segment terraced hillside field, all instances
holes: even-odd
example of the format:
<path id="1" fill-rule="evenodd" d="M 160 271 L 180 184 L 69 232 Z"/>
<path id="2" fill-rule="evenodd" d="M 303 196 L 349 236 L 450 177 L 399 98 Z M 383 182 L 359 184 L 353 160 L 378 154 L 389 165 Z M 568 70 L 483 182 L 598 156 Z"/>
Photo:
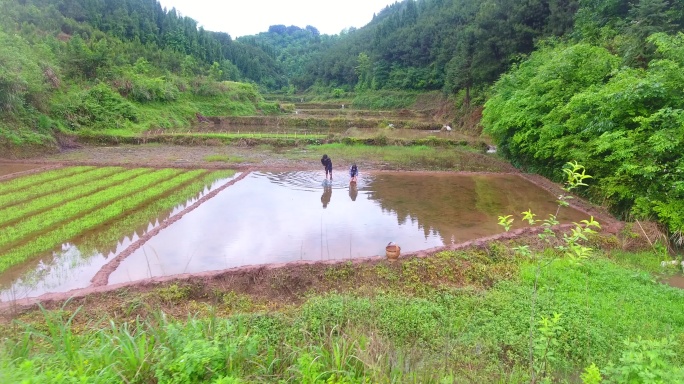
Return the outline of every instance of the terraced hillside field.
<path id="1" fill-rule="evenodd" d="M 82 166 L 61 168 L 24 176 L 0 182 L 0 274 L 11 268 L 46 254 L 77 237 L 81 245 L 110 249 L 122 237 L 155 220 L 159 220 L 159 215 L 195 197 L 214 181 L 232 176 L 233 171 L 217 171 L 195 170 Z"/>

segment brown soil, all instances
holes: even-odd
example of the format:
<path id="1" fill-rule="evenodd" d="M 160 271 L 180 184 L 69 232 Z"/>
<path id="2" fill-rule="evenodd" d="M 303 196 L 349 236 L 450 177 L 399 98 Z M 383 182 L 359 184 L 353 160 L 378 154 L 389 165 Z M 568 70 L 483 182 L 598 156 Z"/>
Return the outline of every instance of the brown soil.
<path id="1" fill-rule="evenodd" d="M 42 172 L 51 169 L 55 169 L 60 167 L 60 165 L 46 164 L 45 166 L 24 171 L 12 173 L 0 176 L 0 181 L 12 179 L 18 177 Z"/>
<path id="2" fill-rule="evenodd" d="M 75 305 L 85 304 L 108 308 L 119 308 L 121 303 L 116 300 L 120 293 L 131 292 L 141 295 L 148 291 L 180 282 L 201 288 L 202 292 L 216 291 L 225 292 L 230 291 L 261 295 L 266 302 L 290 303 L 303 296 L 320 283 L 320 276 L 333 265 L 375 265 L 388 262 L 382 256 L 344 261 L 298 262 L 260 266 L 252 266 L 188 275 L 177 275 L 109 286 L 105 285 L 109 275 L 124 258 L 150 237 L 237 180 L 214 191 L 135 243 L 101 270 L 94 278 L 90 287 L 63 293 L 47 294 L 37 298 L 24 299 L 9 303 L 0 303 L 0 311 L 11 314 L 35 308 L 37 303 L 47 307 L 58 307 L 69 300 Z M 32 159 L 24 162 L 44 164 L 50 166 L 86 164 L 93 165 L 118 165 L 142 167 L 172 167 L 212 169 L 227 168 L 247 171 L 238 179 L 246 176 L 250 169 L 286 170 L 291 169 L 320 169 L 317 156 L 311 160 L 293 160 L 269 150 L 233 147 L 193 147 L 151 145 L 141 146 L 88 147 Z M 398 264 L 416 258 L 424 258 L 444 250 L 461 250 L 486 248 L 491 242 L 522 241 L 535 243 L 540 228 L 526 228 L 463 243 L 429 249 L 409 254 L 403 254 Z M 603 210 L 579 198 L 571 199 L 572 206 L 595 217 L 603 226 L 606 236 L 615 238 L 622 225 Z M 519 175 L 556 195 L 562 192 L 560 186 L 542 177 L 511 172 Z M 238 164 L 204 161 L 207 156 L 216 154 L 239 157 L 246 161 Z M 383 171 L 383 164 L 370 161 L 362 166 L 370 172 Z M 614 239 L 598 243 L 615 245 Z M 560 230 L 567 229 L 567 225 L 555 229 Z"/>

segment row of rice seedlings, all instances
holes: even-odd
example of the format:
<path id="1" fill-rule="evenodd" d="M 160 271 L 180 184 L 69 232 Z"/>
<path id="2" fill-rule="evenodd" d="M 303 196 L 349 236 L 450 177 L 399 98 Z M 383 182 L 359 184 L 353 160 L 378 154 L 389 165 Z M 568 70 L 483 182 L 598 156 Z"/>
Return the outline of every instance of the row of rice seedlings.
<path id="1" fill-rule="evenodd" d="M 86 182 L 102 178 L 123 170 L 125 168 L 117 167 L 104 167 L 102 168 L 96 168 L 71 176 L 64 177 L 44 183 L 40 185 L 20 190 L 0 196 L 0 208 L 11 206 L 33 199 L 60 191 L 64 189 L 82 184 Z"/>
<path id="2" fill-rule="evenodd" d="M 126 182 L 66 203 L 23 220 L 10 227 L 6 227 L 0 234 L 0 249 L 4 248 L 29 236 L 39 233 L 45 229 L 79 216 L 97 207 L 136 192 L 141 189 L 148 188 L 152 185 L 179 174 L 183 170 L 173 169 L 166 169 L 140 175 Z"/>
<path id="3" fill-rule="evenodd" d="M 87 231 L 103 225 L 130 211 L 146 204 L 173 189 L 197 177 L 206 171 L 195 170 L 182 173 L 170 179 L 149 187 L 140 189 L 135 193 L 131 193 L 130 196 L 122 196 L 117 200 L 65 223 L 59 227 L 43 234 L 22 245 L 11 249 L 0 255 L 0 273 L 35 256 L 42 254 L 53 249 Z"/>
<path id="4" fill-rule="evenodd" d="M 91 166 L 81 166 L 79 167 L 74 167 L 62 168 L 24 176 L 8 180 L 0 183 L 0 196 L 9 193 L 42 183 L 61 178 L 66 177 L 90 170 L 96 168 Z"/>
<path id="5" fill-rule="evenodd" d="M 149 204 L 106 225 L 105 229 L 95 231 L 78 240 L 79 249 L 83 255 L 91 255 L 96 250 L 103 252 L 110 249 L 114 249 L 124 237 L 132 235 L 136 228 L 148 228 L 150 224 L 154 224 L 162 212 L 170 212 L 175 209 L 190 203 L 192 199 L 198 198 L 203 190 L 217 180 L 232 177 L 236 173 L 230 170 L 209 172 L 201 177 L 158 199 L 153 201 Z"/>
<path id="6" fill-rule="evenodd" d="M 327 134 L 311 133 L 300 133 L 296 132 L 266 132 L 240 133 L 238 132 L 232 133 L 171 133 L 165 135 L 177 137 L 200 138 L 230 139 L 251 138 L 269 138 L 276 139 L 280 138 L 303 139 L 322 139 L 327 137 Z"/>
<path id="7" fill-rule="evenodd" d="M 47 195 L 28 201 L 23 204 L 0 209 L 0 225 L 6 225 L 18 219 L 35 214 L 57 205 L 62 204 L 81 197 L 126 181 L 141 174 L 151 172 L 151 169 L 147 169 L 143 168 L 125 171 L 121 168 L 118 168 L 119 173 L 106 178 L 99 179 L 89 182 L 83 183 L 77 188 L 72 188 Z"/>

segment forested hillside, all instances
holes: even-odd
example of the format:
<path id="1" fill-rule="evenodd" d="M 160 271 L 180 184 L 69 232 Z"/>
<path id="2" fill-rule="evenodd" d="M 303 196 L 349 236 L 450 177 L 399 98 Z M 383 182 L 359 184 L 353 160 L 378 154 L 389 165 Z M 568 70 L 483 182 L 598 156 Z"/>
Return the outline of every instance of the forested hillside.
<path id="1" fill-rule="evenodd" d="M 354 87 L 358 90 L 379 89 L 442 90 L 452 93 L 477 87 L 481 88 L 493 81 L 521 55 L 532 51 L 536 40 L 542 37 L 564 35 L 572 29 L 574 14 L 578 7 L 578 1 L 529 1 L 523 2 L 511 0 L 483 1 L 467 0 L 423 0 L 397 2 L 376 15 L 370 24 L 358 30 L 352 31 L 336 45 L 321 52 L 309 65 L 306 78 L 301 80 L 301 87 L 305 88 L 317 82 L 339 86 Z"/>
<path id="2" fill-rule="evenodd" d="M 7 151 L 11 146 L 52 145 L 55 133 L 88 130 L 115 129 L 137 131 L 153 128 L 186 127 L 197 112 L 205 114 L 251 114 L 273 111 L 274 106 L 263 104 L 256 85 L 278 88 L 287 83 L 276 61 L 262 50 L 251 46 L 234 42 L 228 34 L 205 31 L 192 19 L 179 16 L 175 10 L 163 10 L 156 0 L 99 1 L 81 0 L 28 0 L 24 1 L 0 0 L 0 143 Z"/>

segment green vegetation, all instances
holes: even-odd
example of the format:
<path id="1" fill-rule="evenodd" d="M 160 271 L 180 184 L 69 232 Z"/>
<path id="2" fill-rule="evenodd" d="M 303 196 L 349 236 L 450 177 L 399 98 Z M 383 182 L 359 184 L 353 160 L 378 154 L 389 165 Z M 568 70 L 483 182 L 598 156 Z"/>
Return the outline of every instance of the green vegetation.
<path id="1" fill-rule="evenodd" d="M 329 285 L 331 291 L 311 294 L 301 291 L 303 303 L 273 311 L 263 311 L 263 298 L 227 292 L 201 293 L 201 287 L 179 283 L 160 288 L 141 297 L 118 292 L 117 306 L 137 308 L 117 320 L 93 319 L 93 309 L 70 305 L 22 319 L 27 324 L 4 336 L 0 361 L 7 383 L 27 379 L 56 382 L 75 380 L 102 382 L 125 379 L 130 382 L 256 382 L 413 382 L 436 383 L 447 381 L 529 383 L 528 357 L 530 302 L 535 284 L 536 266 L 508 249 L 508 244 L 491 244 L 488 249 L 440 253 L 431 258 L 365 265 L 342 264 L 326 267 L 319 289 Z M 620 377 L 652 374 L 669 383 L 681 382 L 684 334 L 684 316 L 679 309 L 684 303 L 684 292 L 657 283 L 650 274 L 635 268 L 622 267 L 606 258 L 618 258 L 625 253 L 606 251 L 580 265 L 556 257 L 539 276 L 538 306 L 542 309 L 535 321 L 540 337 L 534 341 L 540 358 L 546 355 L 544 371 L 556 382 L 577 382 L 577 374 L 593 364 L 608 382 L 622 382 Z M 179 305 L 194 309 L 195 316 L 174 318 L 157 311 L 157 304 L 170 309 Z M 652 253 L 641 253 L 649 262 L 660 258 Z M 334 292 L 343 287 L 346 293 Z"/>
<path id="2" fill-rule="evenodd" d="M 179 16 L 175 11 L 165 12 L 155 0 L 144 0 L 112 4 L 63 1 L 38 0 L 19 3 L 7 0 L 2 0 L 0 23 L 0 64 L 0 147 L 9 150 L 16 147 L 55 146 L 57 134 L 69 134 L 83 130 L 102 131 L 117 129 L 138 133 L 149 129 L 188 128 L 196 119 L 195 114 L 212 115 L 249 115 L 278 113 L 277 104 L 265 102 L 253 84 L 234 82 L 252 77 L 274 84 L 283 81 L 276 70 L 267 68 L 273 61 L 257 50 L 231 42 L 229 35 L 198 30 L 195 20 Z M 250 68 L 253 59 L 262 60 L 258 72 Z"/>
<path id="3" fill-rule="evenodd" d="M 541 1 L 402 0 L 379 12 L 367 26 L 332 36 L 320 35 L 315 27 L 273 26 L 267 32 L 234 40 L 226 34 L 203 30 L 195 20 L 164 10 L 156 0 L 98 1 L 70 0 L 0 0 L 0 152 L 70 144 L 70 139 L 99 144 L 156 142 L 195 145 L 268 145 L 268 149 L 299 146 L 284 156 L 312 159 L 324 152 L 339 161 L 372 161 L 386 169 L 505 171 L 508 165 L 482 153 L 479 139 L 429 137 L 404 140 L 387 131 L 376 135 L 326 134 L 322 129 L 389 126 L 378 110 L 412 108 L 397 126 L 418 128 L 409 118 L 424 113 L 438 125 L 459 116 L 478 128 L 480 107 L 484 132 L 496 141 L 499 152 L 516 166 L 558 180 L 580 174 L 579 161 L 592 171 L 586 194 L 624 219 L 651 219 L 665 225 L 674 239 L 684 240 L 684 2 L 680 0 Z M 28 311 L 20 320 L 0 329 L 0 382 L 228 382 L 358 383 L 380 382 L 633 383 L 684 383 L 684 292 L 658 283 L 662 275 L 676 272 L 660 262 L 671 257 L 662 241 L 628 252 L 629 243 L 639 236 L 626 229 L 617 236 L 594 234 L 595 220 L 583 220 L 565 234 L 554 232 L 555 215 L 540 221 L 528 210 L 522 219 L 545 228 L 537 237 L 389 263 L 310 265 L 291 270 L 261 270 L 241 286 L 231 281 L 165 284 L 145 292 L 117 291 L 39 313 Z M 65 241 L 84 235 L 84 249 L 110 245 L 166 210 L 172 209 L 224 174 L 201 171 L 71 167 L 18 178 L 0 184 L 0 273 L 56 248 Z M 231 133 L 187 131 L 204 116 L 262 116 L 293 112 L 304 99 L 374 109 L 379 119 L 354 120 L 353 114 L 283 121 L 283 126 L 305 125 L 307 132 Z M 215 154 L 204 161 L 240 162 L 239 158 Z M 501 211 L 500 224 L 510 230 L 514 216 Z M 269 91 L 286 104 L 264 100 L 260 92 Z M 429 96 L 439 93 L 450 102 L 436 105 Z"/>
<path id="4" fill-rule="evenodd" d="M 210 155 L 205 157 L 203 161 L 212 162 L 219 162 L 236 163 L 240 163 L 245 161 L 246 160 L 240 157 L 239 157 L 224 155 L 215 154 L 217 155 Z"/>
<path id="5" fill-rule="evenodd" d="M 7 226 L 12 222 L 18 219 L 35 215 L 43 211 L 69 202 L 85 195 L 99 191 L 126 181 L 149 170 L 143 170 L 125 171 L 121 168 L 104 168 L 102 174 L 93 174 L 93 172 L 87 172 L 81 175 L 91 176 L 91 178 L 82 180 L 81 183 L 66 190 L 55 189 L 57 190 L 46 189 L 42 191 L 49 194 L 36 198 L 25 200 L 20 196 L 16 199 L 11 207 L 0 210 L 0 225 Z M 98 176 L 105 176 L 113 171 L 118 171 L 118 173 L 105 178 L 98 178 Z"/>
<path id="6" fill-rule="evenodd" d="M 501 172 L 509 169 L 507 164 L 495 160 L 468 147 L 456 146 L 448 150 L 443 150 L 437 147 L 424 145 L 404 146 L 388 145 L 384 146 L 359 144 L 351 145 L 340 143 L 314 145 L 308 146 L 307 154 L 293 153 L 287 155 L 292 158 L 310 157 L 309 150 L 317 154 L 326 153 L 334 159 L 343 159 L 349 162 L 360 162 L 367 160 L 382 163 L 385 168 L 391 169 L 455 170 L 464 171 L 484 171 Z"/>
<path id="7" fill-rule="evenodd" d="M 185 208 L 185 204 L 198 198 L 214 182 L 231 177 L 236 173 L 231 170 L 207 172 L 176 189 L 163 195 L 143 206 L 138 208 L 131 212 L 107 223 L 99 230 L 87 234 L 79 239 L 79 248 L 85 256 L 92 250 L 102 251 L 108 249 L 115 248 L 117 243 L 126 236 L 130 236 L 135 229 L 142 227 L 146 228 L 152 223 L 168 218 L 173 209 Z"/>
<path id="8" fill-rule="evenodd" d="M 104 167 L 102 168 L 94 168 L 90 170 L 54 180 L 49 181 L 36 186 L 10 192 L 0 196 L 0 206 L 4 212 L 8 211 L 5 207 L 15 205 L 51 193 L 59 191 L 78 185 L 87 181 L 95 180 L 101 178 L 106 177 L 117 172 L 121 168 L 113 167 Z M 7 185 L 4 182 L 0 187 Z M 22 178 L 14 179 L 15 182 Z"/>
<path id="9" fill-rule="evenodd" d="M 0 183 L 0 195 L 11 194 L 18 193 L 16 192 L 30 187 L 43 186 L 39 183 L 43 183 L 62 178 L 64 178 L 94 169 L 94 167 L 69 167 L 67 168 L 62 168 L 25 176 L 13 179 Z"/>
<path id="10" fill-rule="evenodd" d="M 486 131 L 499 142 L 502 153 L 519 165 L 559 179 L 550 168 L 571 160 L 578 160 L 594 171 L 595 182 L 591 183 L 589 194 L 623 217 L 657 220 L 667 225 L 672 232 L 684 231 L 684 163 L 681 155 L 684 151 L 684 96 L 679 85 L 683 82 L 684 64 L 682 58 L 684 35 L 672 36 L 657 33 L 647 41 L 656 47 L 653 59 L 645 63 L 645 68 L 620 67 L 621 58 L 604 48 L 582 43 L 571 45 L 561 44 L 548 46 L 538 51 L 513 71 L 503 77 L 494 87 L 494 95 L 486 104 L 483 121 Z"/>
<path id="11" fill-rule="evenodd" d="M 7 215 L 2 217 L 3 223 L 12 222 L 12 226 L 5 226 L 0 235 L 0 272 L 52 249 L 66 241 L 95 228 L 110 225 L 103 235 L 109 245 L 112 239 L 122 234 L 124 224 L 137 224 L 143 220 L 151 220 L 159 211 L 171 208 L 195 194 L 213 180 L 227 176 L 230 171 L 208 173 L 202 170 L 187 171 L 174 169 L 155 170 L 140 168 L 142 169 L 122 170 L 109 177 L 82 184 L 71 188 L 65 193 L 58 190 L 42 197 L 27 201 L 23 205 L 7 208 Z M 133 228 L 127 227 L 126 234 Z M 39 174 L 26 177 L 39 177 Z M 133 212 L 141 208 L 141 212 Z"/>

